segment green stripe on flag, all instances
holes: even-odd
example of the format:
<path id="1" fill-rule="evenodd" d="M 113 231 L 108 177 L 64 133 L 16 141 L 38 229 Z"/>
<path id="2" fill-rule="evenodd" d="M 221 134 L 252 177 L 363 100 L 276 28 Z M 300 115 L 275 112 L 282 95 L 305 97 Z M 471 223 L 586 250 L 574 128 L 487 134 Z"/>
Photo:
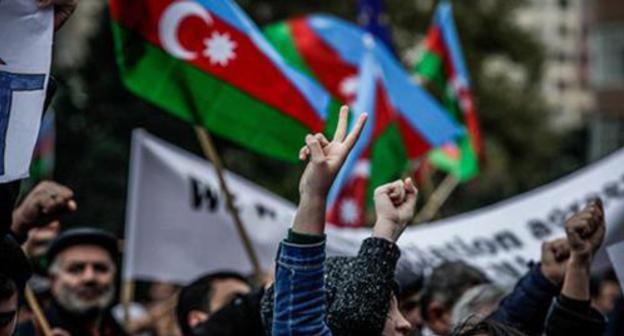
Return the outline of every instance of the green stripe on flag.
<path id="1" fill-rule="evenodd" d="M 261 153 L 292 162 L 297 162 L 298 152 L 308 131 L 306 127 L 275 109 L 255 99 L 222 81 L 180 60 L 174 58 L 161 49 L 148 43 L 144 39 L 113 22 L 112 27 L 116 42 L 117 59 L 124 84 L 134 93 L 187 122 L 195 123 L 195 114 L 199 120 L 200 124 L 215 134 L 233 141 Z"/>
<path id="2" fill-rule="evenodd" d="M 397 125 L 391 123 L 386 130 L 378 136 L 372 146 L 370 162 L 371 166 L 370 176 L 370 180 L 367 192 L 367 198 L 368 202 L 367 206 L 373 206 L 373 197 L 375 188 L 381 185 L 402 177 L 402 174 L 406 172 L 409 164 L 405 147 Z"/>

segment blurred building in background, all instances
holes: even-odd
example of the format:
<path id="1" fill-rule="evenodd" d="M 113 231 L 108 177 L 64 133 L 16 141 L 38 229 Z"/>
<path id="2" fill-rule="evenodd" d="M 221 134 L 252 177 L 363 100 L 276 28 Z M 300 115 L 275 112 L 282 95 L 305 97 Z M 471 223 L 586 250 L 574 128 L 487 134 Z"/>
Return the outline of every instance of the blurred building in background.
<path id="1" fill-rule="evenodd" d="M 551 107 L 552 112 L 551 119 L 554 127 L 561 130 L 579 126 L 586 120 L 588 113 L 594 109 L 594 98 L 587 79 L 587 54 L 585 50 L 584 9 L 583 0 L 531 0 L 517 15 L 518 23 L 533 33 L 545 45 L 545 63 L 543 69 L 543 83 L 542 91 L 544 97 Z"/>
<path id="2" fill-rule="evenodd" d="M 596 103 L 590 118 L 590 142 L 589 155 L 592 160 L 603 156 L 624 145 L 624 0 L 586 0 L 583 2 L 586 27 L 586 43 L 589 63 L 588 70 L 589 80 Z"/>

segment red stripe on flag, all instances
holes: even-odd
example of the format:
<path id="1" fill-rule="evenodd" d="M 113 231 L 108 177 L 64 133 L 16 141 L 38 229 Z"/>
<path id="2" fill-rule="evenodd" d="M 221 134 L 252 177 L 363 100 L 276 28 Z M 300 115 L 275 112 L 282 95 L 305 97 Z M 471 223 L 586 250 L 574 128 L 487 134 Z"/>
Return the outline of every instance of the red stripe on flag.
<path id="1" fill-rule="evenodd" d="M 307 18 L 303 17 L 288 21 L 292 36 L 299 53 L 306 63 L 316 76 L 319 82 L 323 84 L 330 92 L 333 95 L 343 102 L 350 103 L 355 99 L 356 91 L 348 92 L 344 90 L 348 88 L 348 79 L 357 79 L 358 68 L 342 60 L 337 52 L 317 35 L 307 22 Z"/>
<path id="2" fill-rule="evenodd" d="M 187 62 L 213 76 L 222 80 L 255 98 L 279 110 L 301 122 L 315 132 L 324 130 L 324 123 L 303 95 L 291 82 L 255 44 L 246 34 L 231 26 L 219 17 L 210 12 L 212 20 L 210 25 L 197 16 L 188 16 L 181 21 L 178 27 L 177 36 L 182 47 L 197 54 L 196 58 Z M 128 29 L 140 34 L 149 42 L 164 49 L 159 36 L 159 21 L 166 8 L 175 1 L 167 0 L 140 0 L 132 1 L 110 0 L 110 9 L 112 18 Z M 231 56 L 224 62 L 217 62 L 208 52 L 207 42 L 216 38 L 234 43 Z M 235 111 L 241 113 L 247 111 Z"/>

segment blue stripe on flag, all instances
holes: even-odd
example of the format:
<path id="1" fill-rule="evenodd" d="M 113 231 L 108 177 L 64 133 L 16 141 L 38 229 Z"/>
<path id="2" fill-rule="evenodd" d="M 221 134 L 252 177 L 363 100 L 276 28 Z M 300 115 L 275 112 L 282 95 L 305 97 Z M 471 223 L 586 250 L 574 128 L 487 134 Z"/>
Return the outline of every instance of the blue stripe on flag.
<path id="1" fill-rule="evenodd" d="M 212 13 L 235 28 L 249 36 L 254 43 L 274 64 L 277 68 L 283 72 L 294 86 L 301 92 L 320 118 L 326 119 L 327 108 L 330 101 L 330 96 L 328 92 L 313 79 L 295 69 L 287 64 L 280 54 L 270 44 L 255 24 L 235 2 L 230 0 L 194 0 L 201 4 Z"/>

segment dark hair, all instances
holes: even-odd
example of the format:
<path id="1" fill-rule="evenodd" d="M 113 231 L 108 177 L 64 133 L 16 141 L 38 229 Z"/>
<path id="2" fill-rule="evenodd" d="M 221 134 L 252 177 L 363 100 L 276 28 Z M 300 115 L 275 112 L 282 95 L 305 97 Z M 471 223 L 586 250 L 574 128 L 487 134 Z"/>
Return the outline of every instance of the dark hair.
<path id="1" fill-rule="evenodd" d="M 14 283 L 14 285 L 20 292 L 25 286 L 32 273 L 31 267 L 28 259 L 16 241 L 9 235 L 5 235 L 0 241 L 0 274 L 9 279 Z"/>
<path id="2" fill-rule="evenodd" d="M 452 333 L 452 336 L 485 336 L 483 335 L 492 336 L 526 336 L 525 334 L 509 326 L 490 320 L 482 320 L 476 323 L 470 319 L 467 319 L 467 321 L 456 327 Z"/>
<path id="3" fill-rule="evenodd" d="M 240 274 L 232 272 L 218 272 L 204 275 L 195 280 L 181 289 L 176 308 L 176 316 L 181 330 L 184 335 L 193 335 L 193 330 L 188 324 L 187 318 L 190 311 L 195 310 L 203 311 L 209 313 L 211 309 L 210 302 L 213 294 L 212 289 L 212 284 L 214 280 L 231 279 L 237 279 L 248 284 L 248 281 Z"/>
<path id="4" fill-rule="evenodd" d="M 3 302 L 10 299 L 18 290 L 17 286 L 13 280 L 8 277 L 4 275 L 0 274 L 0 302 Z"/>
<path id="5" fill-rule="evenodd" d="M 467 289 L 477 285 L 490 282 L 486 275 L 479 270 L 461 261 L 455 261 L 451 262 L 445 262 L 436 267 L 425 283 L 421 300 L 421 313 L 424 319 L 429 320 L 427 309 L 434 300 L 440 302 L 446 310 L 450 310 L 456 302 Z"/>

